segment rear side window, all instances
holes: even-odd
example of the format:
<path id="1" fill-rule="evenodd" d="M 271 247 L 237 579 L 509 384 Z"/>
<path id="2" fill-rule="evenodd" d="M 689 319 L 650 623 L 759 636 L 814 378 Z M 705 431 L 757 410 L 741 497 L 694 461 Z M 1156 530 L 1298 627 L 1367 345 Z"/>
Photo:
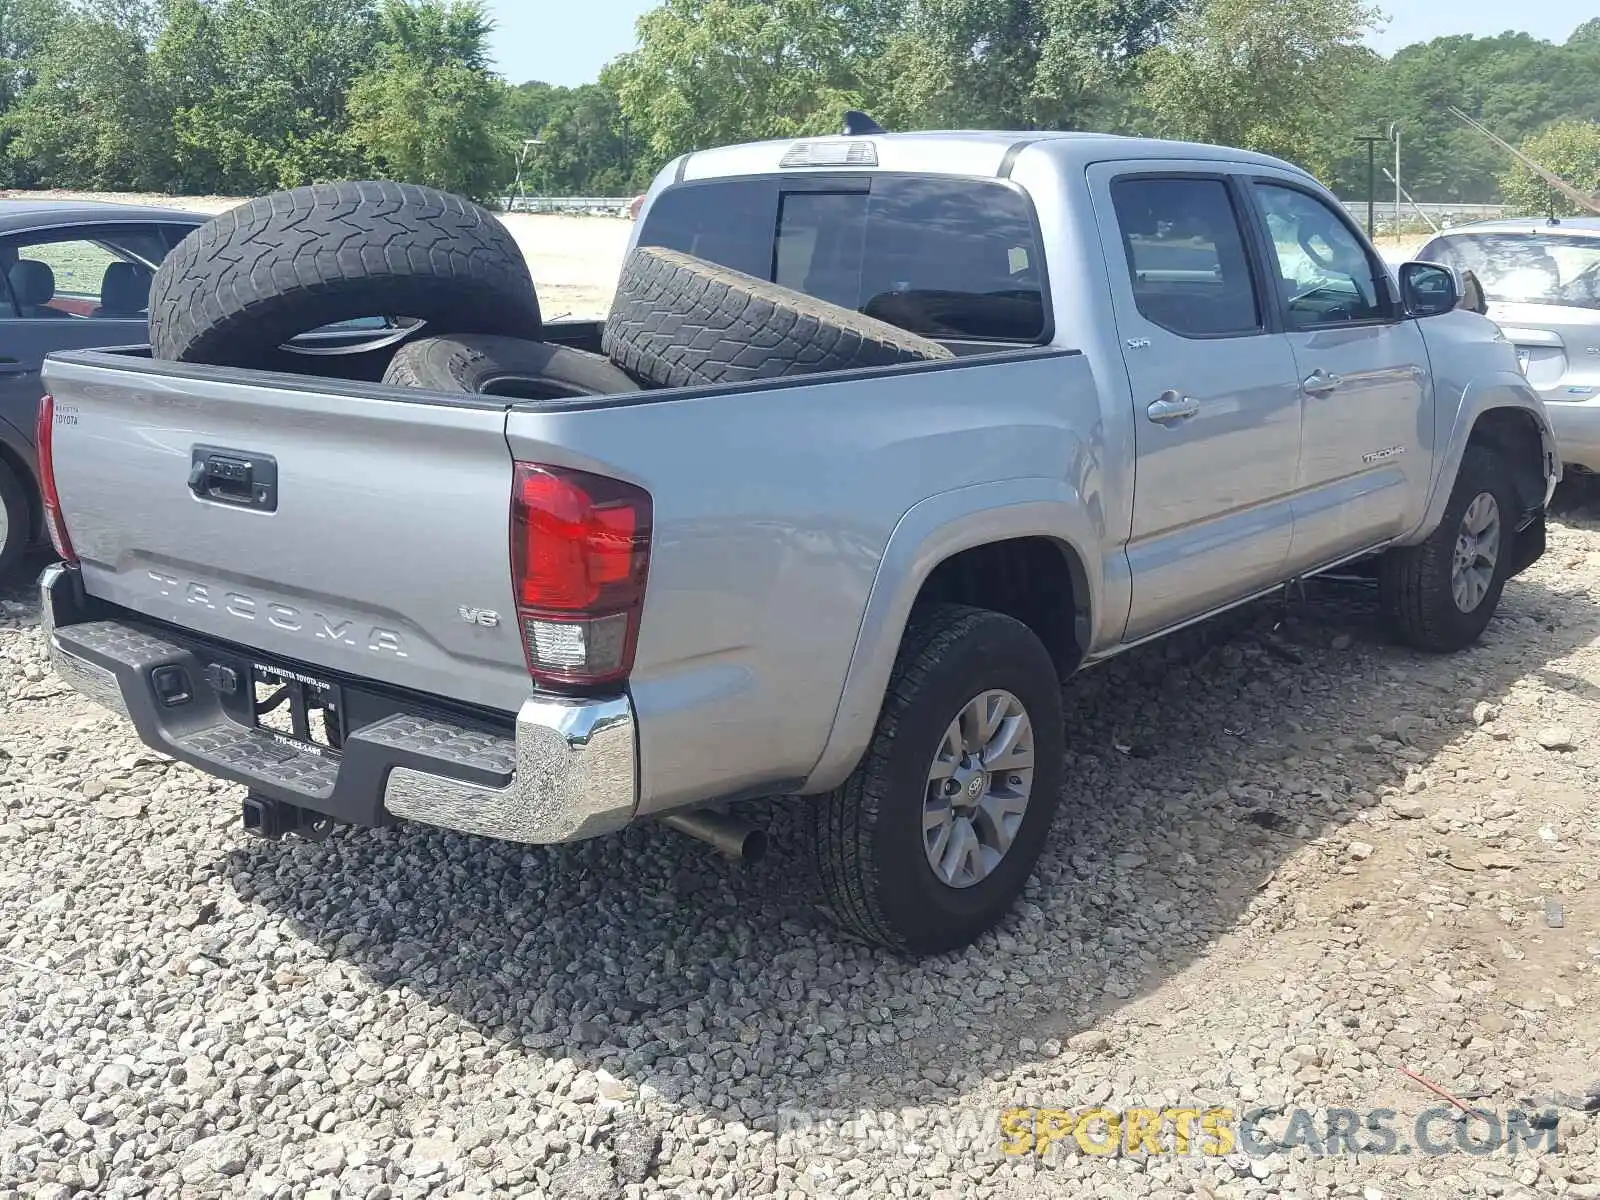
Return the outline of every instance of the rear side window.
<path id="1" fill-rule="evenodd" d="M 640 242 L 683 250 L 869 315 L 927 337 L 1035 343 L 1049 336 L 1042 257 L 1029 202 L 1021 192 L 999 182 L 878 175 L 840 179 L 837 190 L 811 179 L 804 190 L 785 190 L 772 181 L 732 181 L 667 190 L 647 216 Z M 705 217 L 684 220 L 689 208 L 727 213 L 730 218 L 707 230 Z M 663 202 L 681 197 L 660 219 Z"/>
<path id="2" fill-rule="evenodd" d="M 1151 322 L 1182 336 L 1209 337 L 1251 334 L 1263 328 L 1260 305 L 1250 270 L 1242 229 L 1226 184 L 1214 178 L 1120 178 L 1111 185 L 1113 202 L 1138 311 Z"/>
<path id="3" fill-rule="evenodd" d="M 33 319 L 143 318 L 147 310 L 149 290 L 155 270 L 188 227 L 133 224 L 81 226 L 18 234 L 0 243 L 0 269 L 5 272 L 10 303 L 4 315 Z"/>

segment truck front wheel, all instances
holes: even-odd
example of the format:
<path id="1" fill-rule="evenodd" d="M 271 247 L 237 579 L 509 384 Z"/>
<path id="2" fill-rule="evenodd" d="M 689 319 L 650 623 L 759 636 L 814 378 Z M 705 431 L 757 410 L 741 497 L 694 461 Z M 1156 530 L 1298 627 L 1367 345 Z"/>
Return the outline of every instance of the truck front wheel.
<path id="1" fill-rule="evenodd" d="M 1454 652 L 1475 643 L 1493 616 L 1509 573 L 1514 551 L 1514 524 L 1518 511 L 1509 473 L 1493 450 L 1469 444 L 1440 525 L 1421 544 L 1388 550 L 1380 564 L 1380 590 L 1387 619 L 1402 641 L 1418 649 L 1435 653 Z"/>
<path id="2" fill-rule="evenodd" d="M 812 804 L 812 843 L 822 907 L 839 925 L 868 940 L 908 954 L 938 953 L 964 947 L 1006 916 L 1039 857 L 1059 799 L 1064 745 L 1060 683 L 1047 649 L 1027 626 L 998 612 L 941 604 L 916 615 L 905 636 L 872 742 L 857 769 L 841 787 Z"/>

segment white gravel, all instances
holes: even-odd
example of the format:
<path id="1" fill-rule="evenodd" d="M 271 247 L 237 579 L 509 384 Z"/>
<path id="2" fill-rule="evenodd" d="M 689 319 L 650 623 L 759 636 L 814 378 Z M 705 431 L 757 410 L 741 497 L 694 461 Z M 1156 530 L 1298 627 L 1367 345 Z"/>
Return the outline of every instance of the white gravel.
<path id="1" fill-rule="evenodd" d="M 1070 690 L 1071 793 L 1023 906 L 1002 930 L 963 955 L 911 965 L 843 940 L 801 905 L 791 823 L 780 820 L 774 857 L 744 869 L 657 828 L 572 847 L 531 850 L 418 828 L 346 832 L 319 846 L 269 847 L 239 829 L 240 791 L 141 749 L 125 724 L 60 686 L 46 670 L 27 585 L 0 595 L 0 1200 L 98 1195 L 305 1197 L 550 1196 L 1329 1197 L 1600 1196 L 1600 1117 L 1579 1111 L 1600 1064 L 1600 818 L 1594 801 L 1600 725 L 1600 505 L 1555 523 L 1549 556 L 1513 585 L 1481 648 L 1453 658 L 1424 658 L 1383 643 L 1366 593 L 1322 584 L 1281 630 L 1276 606 L 1259 606 L 1083 675 Z M 1563 1096 L 1559 1153 L 1421 1156 L 1088 1156 L 1069 1144 L 1041 1158 L 1000 1153 L 999 1112 L 1018 1105 L 1390 1107 L 1404 1124 L 1438 1102 L 1399 1067 L 1495 1111 Z"/>

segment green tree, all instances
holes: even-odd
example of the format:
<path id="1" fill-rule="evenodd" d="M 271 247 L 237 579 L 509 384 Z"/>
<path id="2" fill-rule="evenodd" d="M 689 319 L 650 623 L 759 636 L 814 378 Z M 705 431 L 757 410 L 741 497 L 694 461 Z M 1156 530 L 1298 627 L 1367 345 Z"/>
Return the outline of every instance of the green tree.
<path id="1" fill-rule="evenodd" d="M 75 14 L 58 27 L 28 61 L 34 80 L 4 119 L 10 136 L 5 153 L 19 175 L 44 186 L 145 189 L 164 186 L 170 170 L 165 137 L 171 121 L 151 83 L 147 50 L 138 31 L 107 19 Z"/>
<path id="2" fill-rule="evenodd" d="M 0 115 L 12 108 L 23 93 L 36 79 L 36 62 L 54 33 L 72 18 L 73 13 L 66 0 L 0 0 Z"/>
<path id="3" fill-rule="evenodd" d="M 1344 151 L 1334 173 L 1335 184 L 1350 196 L 1365 196 L 1366 159 L 1350 138 L 1359 133 L 1384 133 L 1391 122 L 1399 124 L 1402 142 L 1402 180 L 1416 197 L 1439 201 L 1492 202 L 1499 199 L 1498 178 L 1509 164 L 1505 154 L 1449 113 L 1456 106 L 1515 145 L 1561 116 L 1600 118 L 1600 97 L 1588 83 L 1600 66 L 1600 48 L 1558 47 L 1523 34 L 1505 34 L 1494 38 L 1448 37 L 1404 47 L 1370 75 L 1336 114 L 1342 127 Z M 1381 195 L 1387 183 L 1380 175 L 1378 182 Z"/>
<path id="4" fill-rule="evenodd" d="M 1358 0 L 1208 0 L 1201 7 L 1176 19 L 1169 40 L 1143 56 L 1143 100 L 1149 111 L 1152 131 L 1171 137 L 1236 146 L 1282 156 L 1325 176 L 1332 167 L 1341 133 L 1336 114 L 1352 94 L 1371 58 L 1359 43 L 1377 15 Z"/>
<path id="5" fill-rule="evenodd" d="M 1561 121 L 1524 142 L 1519 149 L 1536 163 L 1585 194 L 1592 196 L 1600 193 L 1600 124 L 1590 121 Z M 1556 215 L 1593 215 L 1591 210 L 1580 208 L 1521 163 L 1515 163 L 1502 174 L 1501 187 L 1505 201 L 1523 215 L 1540 215 L 1553 210 Z"/>
<path id="6" fill-rule="evenodd" d="M 608 72 L 630 125 L 654 156 L 662 161 L 689 149 L 746 140 L 836 131 L 845 110 L 861 106 L 902 6 L 895 0 L 668 0 L 638 19 L 639 48 L 618 60 Z"/>
<path id="7" fill-rule="evenodd" d="M 621 195 L 645 188 L 661 161 L 635 137 L 614 88 L 609 85 L 609 73 L 602 73 L 601 82 L 568 89 L 539 82 L 529 82 L 509 91 L 503 120 L 514 145 L 529 137 L 541 142 L 524 171 L 529 187 L 548 194 Z"/>
<path id="8" fill-rule="evenodd" d="M 345 100 L 353 81 L 372 64 L 376 30 L 369 0 L 164 0 L 163 29 L 157 38 L 152 60 L 153 77 L 172 105 L 176 156 L 184 186 L 221 191 L 257 191 L 348 175 L 361 161 L 346 134 Z"/>
<path id="9" fill-rule="evenodd" d="M 37 175 L 26 160 L 12 156 L 7 149 L 15 132 L 7 118 L 27 90 L 36 83 L 38 62 L 51 38 L 73 16 L 67 0 L 0 0 L 0 186 L 30 185 L 37 182 Z"/>
<path id="10" fill-rule="evenodd" d="M 1125 99 L 1128 66 L 1160 40 L 1168 26 L 1187 7 L 1187 0 L 915 0 L 908 8 L 902 29 L 894 36 L 876 91 L 882 108 L 898 124 L 1014 128 L 1069 128 L 1106 124 Z"/>
<path id="11" fill-rule="evenodd" d="M 356 80 L 349 92 L 350 140 L 370 169 L 386 177 L 435 186 L 483 200 L 503 187 L 512 173 L 512 146 L 503 123 L 505 85 L 487 71 L 487 39 L 492 26 L 475 0 L 387 0 L 381 16 L 375 67 Z"/>

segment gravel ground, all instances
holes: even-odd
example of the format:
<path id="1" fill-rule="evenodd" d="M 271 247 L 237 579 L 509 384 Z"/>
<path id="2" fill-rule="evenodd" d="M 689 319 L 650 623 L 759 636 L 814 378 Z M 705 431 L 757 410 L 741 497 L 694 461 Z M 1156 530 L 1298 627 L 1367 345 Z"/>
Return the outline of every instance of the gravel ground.
<path id="1" fill-rule="evenodd" d="M 1070 690 L 1070 795 L 1020 912 L 968 953 L 912 965 L 846 941 L 800 906 L 793 824 L 780 821 L 771 858 L 742 869 L 659 827 L 568 848 L 526 849 L 418 828 L 345 832 L 318 846 L 266 846 L 239 828 L 240 791 L 141 749 L 126 725 L 61 687 L 47 671 L 27 586 L 0 594 L 0 1196 L 420 1197 L 424 1195 L 1106 1197 L 1600 1197 L 1600 1101 L 1585 1097 L 1600 1071 L 1600 819 L 1592 802 L 1600 744 L 1600 501 L 1568 494 L 1546 558 L 1511 587 L 1480 648 L 1453 658 L 1425 658 L 1385 645 L 1363 589 L 1323 583 L 1289 611 L 1260 605 L 1084 674 Z M 1086 1154 L 1071 1139 L 1043 1154 L 1004 1155 L 999 1113 L 1013 1106 L 1392 1108 L 1401 1129 L 1439 1100 L 1398 1068 L 1407 1067 L 1476 1106 L 1558 1113 L 1560 1150 L 1412 1155 Z"/>

